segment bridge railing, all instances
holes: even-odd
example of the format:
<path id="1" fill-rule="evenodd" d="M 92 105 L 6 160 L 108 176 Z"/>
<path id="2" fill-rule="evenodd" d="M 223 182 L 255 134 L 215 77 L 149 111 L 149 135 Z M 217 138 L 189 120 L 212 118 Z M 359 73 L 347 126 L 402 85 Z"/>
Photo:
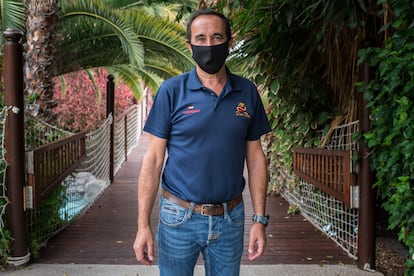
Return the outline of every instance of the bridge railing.
<path id="1" fill-rule="evenodd" d="M 28 155 L 33 157 L 33 164 L 27 167 L 33 166 L 33 173 L 27 175 L 33 196 L 33 205 L 31 210 L 27 205 L 27 227 L 30 238 L 40 244 L 44 243 L 51 237 L 69 224 L 87 210 L 105 190 L 110 184 L 110 166 L 114 166 L 115 175 L 133 148 L 137 145 L 144 119 L 141 110 L 145 108 L 146 103 L 144 101 L 133 106 L 115 120 L 110 117 L 97 129 L 91 132 L 72 135 L 34 149 Z M 114 164 L 110 164 L 110 127 L 113 123 L 114 127 Z"/>
<path id="2" fill-rule="evenodd" d="M 353 202 L 351 190 L 352 183 L 351 164 L 350 157 L 352 153 L 348 150 L 333 150 L 314 148 L 294 148 L 294 173 L 309 183 L 313 184 L 314 186 L 344 203 L 347 208 L 351 207 L 351 202 Z"/>
<path id="3" fill-rule="evenodd" d="M 85 133 L 80 133 L 49 144 L 35 148 L 37 149 L 26 152 L 26 160 L 27 184 L 26 189 L 31 189 L 31 196 L 27 196 L 26 207 L 29 208 L 36 208 L 42 200 L 46 198 L 54 188 L 58 185 L 70 174 L 75 170 L 86 157 Z"/>

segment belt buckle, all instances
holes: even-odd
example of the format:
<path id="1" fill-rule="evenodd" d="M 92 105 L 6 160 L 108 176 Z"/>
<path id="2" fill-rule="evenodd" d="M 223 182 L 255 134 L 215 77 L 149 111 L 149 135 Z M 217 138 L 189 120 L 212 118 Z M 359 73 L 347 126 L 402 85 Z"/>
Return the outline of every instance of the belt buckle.
<path id="1" fill-rule="evenodd" d="M 210 215 L 205 213 L 204 210 L 207 209 L 216 208 L 215 205 L 217 204 L 201 204 L 200 214 L 204 216 L 210 216 Z"/>

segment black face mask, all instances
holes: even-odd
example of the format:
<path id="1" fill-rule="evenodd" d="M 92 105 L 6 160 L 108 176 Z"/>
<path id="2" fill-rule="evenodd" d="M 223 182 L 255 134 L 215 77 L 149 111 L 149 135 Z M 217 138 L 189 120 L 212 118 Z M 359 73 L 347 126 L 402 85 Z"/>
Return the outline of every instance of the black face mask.
<path id="1" fill-rule="evenodd" d="M 210 74 L 215 74 L 221 69 L 224 64 L 229 53 L 228 48 L 228 42 L 219 45 L 209 46 L 196 46 L 191 44 L 194 59 L 201 69 L 206 72 Z"/>

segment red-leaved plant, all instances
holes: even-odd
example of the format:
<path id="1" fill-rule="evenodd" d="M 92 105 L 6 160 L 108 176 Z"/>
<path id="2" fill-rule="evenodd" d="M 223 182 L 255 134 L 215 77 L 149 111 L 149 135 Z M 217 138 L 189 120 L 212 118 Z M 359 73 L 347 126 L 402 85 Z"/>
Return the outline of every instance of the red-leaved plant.
<path id="1" fill-rule="evenodd" d="M 97 68 L 92 70 L 95 82 L 94 84 L 86 71 L 80 71 L 67 74 L 63 76 L 64 82 L 59 78 L 55 78 L 54 99 L 59 104 L 53 109 L 53 113 L 56 114 L 56 123 L 58 127 L 73 132 L 90 131 L 96 129 L 103 123 L 106 118 L 106 90 L 108 71 L 104 68 Z M 133 104 L 134 98 L 130 90 L 127 85 L 123 84 L 121 80 L 115 80 L 115 116 L 123 113 L 127 108 Z"/>

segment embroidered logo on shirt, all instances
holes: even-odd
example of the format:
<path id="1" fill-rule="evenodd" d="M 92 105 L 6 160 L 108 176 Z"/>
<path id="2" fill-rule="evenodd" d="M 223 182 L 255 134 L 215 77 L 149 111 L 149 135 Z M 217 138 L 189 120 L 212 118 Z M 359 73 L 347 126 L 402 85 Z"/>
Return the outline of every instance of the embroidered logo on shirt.
<path id="1" fill-rule="evenodd" d="M 235 115 L 240 117 L 244 117 L 250 119 L 250 116 L 248 112 L 247 111 L 247 107 L 245 103 L 238 103 L 237 108 L 236 106 L 236 111 Z"/>
<path id="2" fill-rule="evenodd" d="M 200 109 L 194 109 L 196 108 L 192 105 L 191 105 L 187 107 L 186 110 L 183 111 L 183 114 L 188 114 L 199 113 L 200 111 Z"/>

